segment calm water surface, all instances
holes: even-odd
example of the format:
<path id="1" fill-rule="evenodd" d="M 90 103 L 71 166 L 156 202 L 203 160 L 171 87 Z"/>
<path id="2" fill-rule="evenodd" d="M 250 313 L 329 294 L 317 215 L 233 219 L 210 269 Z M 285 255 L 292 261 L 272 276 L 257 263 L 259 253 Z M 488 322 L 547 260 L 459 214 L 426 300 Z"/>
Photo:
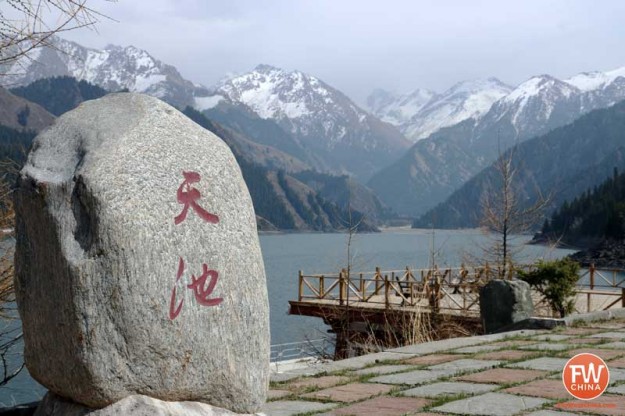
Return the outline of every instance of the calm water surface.
<path id="1" fill-rule="evenodd" d="M 297 299 L 298 281 L 298 269 L 308 274 L 335 273 L 347 265 L 347 234 L 269 234 L 260 236 L 267 278 L 270 305 L 271 343 L 276 344 L 322 338 L 328 329 L 320 320 L 322 319 L 288 315 L 288 301 Z M 372 271 L 377 265 L 384 270 L 427 267 L 431 262 L 431 253 L 436 252 L 436 263 L 440 266 L 459 266 L 468 255 L 478 255 L 481 247 L 488 245 L 489 239 L 477 230 L 421 230 L 399 229 L 373 234 L 361 234 L 353 236 L 351 248 L 352 254 L 352 271 Z M 46 392 L 24 371 L 7 386 L 0 387 L 0 407 L 38 400 Z M 540 258 L 555 258 L 570 254 L 571 250 L 551 249 L 541 246 L 526 246 L 520 256 L 526 261 L 533 261 Z M 529 237 L 520 237 L 514 240 L 516 244 L 522 244 Z"/>

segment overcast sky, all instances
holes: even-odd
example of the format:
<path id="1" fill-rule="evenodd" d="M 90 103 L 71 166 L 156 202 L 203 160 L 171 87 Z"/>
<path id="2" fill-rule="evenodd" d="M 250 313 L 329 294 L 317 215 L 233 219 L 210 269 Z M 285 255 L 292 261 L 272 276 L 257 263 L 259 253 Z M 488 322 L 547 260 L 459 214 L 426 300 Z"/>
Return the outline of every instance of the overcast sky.
<path id="1" fill-rule="evenodd" d="M 441 91 L 462 80 L 494 76 L 507 83 L 518 84 L 533 75 L 546 73 L 559 77 L 567 77 L 582 71 L 607 70 L 625 65 L 625 1 L 529 0 L 520 1 L 440 0 L 428 1 L 370 0 L 120 0 L 115 3 L 92 0 L 91 5 L 118 22 L 101 21 L 96 32 L 82 29 L 64 36 L 90 47 L 102 47 L 107 44 L 132 45 L 146 50 L 157 58 L 178 68 L 184 77 L 210 86 L 227 74 L 246 72 L 261 62 L 289 69 L 298 69 L 317 76 L 362 103 L 372 89 L 381 88 L 402 92 L 422 87 Z"/>

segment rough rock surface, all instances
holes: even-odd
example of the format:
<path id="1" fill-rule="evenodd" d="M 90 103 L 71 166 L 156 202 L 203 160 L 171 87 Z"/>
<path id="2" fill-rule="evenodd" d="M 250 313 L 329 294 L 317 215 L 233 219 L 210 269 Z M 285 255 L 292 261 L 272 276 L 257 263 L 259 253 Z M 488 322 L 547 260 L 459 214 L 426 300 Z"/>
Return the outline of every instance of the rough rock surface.
<path id="1" fill-rule="evenodd" d="M 569 256 L 572 259 L 580 263 L 581 267 L 589 267 L 592 263 L 598 268 L 625 268 L 625 241 L 606 240 L 590 248 L 575 253 Z"/>
<path id="2" fill-rule="evenodd" d="M 485 333 L 491 333 L 520 321 L 530 318 L 534 311 L 530 287 L 528 283 L 520 280 L 502 280 L 496 279 L 489 282 L 480 289 L 480 311 Z"/>
<path id="3" fill-rule="evenodd" d="M 122 400 L 102 409 L 91 409 L 86 407 L 63 399 L 52 393 L 48 393 L 42 401 L 33 416 L 116 416 L 120 415 L 129 416 L 234 416 L 239 414 L 220 408 L 213 407 L 207 404 L 196 402 L 167 402 L 140 395 L 129 396 Z"/>
<path id="4" fill-rule="evenodd" d="M 59 118 L 54 125 L 38 136 L 19 178 L 16 193 L 16 294 L 24 332 L 26 364 L 32 376 L 54 393 L 90 407 L 102 408 L 135 393 L 170 401 L 198 401 L 240 412 L 255 412 L 265 400 L 269 370 L 269 327 L 266 282 L 251 199 L 233 154 L 221 140 L 160 100 L 137 94 L 113 94 L 84 104 Z"/>

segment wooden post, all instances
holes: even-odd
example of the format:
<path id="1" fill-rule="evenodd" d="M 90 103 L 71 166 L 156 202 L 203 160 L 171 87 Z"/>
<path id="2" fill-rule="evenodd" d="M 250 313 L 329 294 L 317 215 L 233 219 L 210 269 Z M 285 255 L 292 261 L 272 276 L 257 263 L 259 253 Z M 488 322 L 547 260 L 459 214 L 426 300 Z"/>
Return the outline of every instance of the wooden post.
<path id="1" fill-rule="evenodd" d="M 587 312 L 590 313 L 591 311 L 591 293 L 587 293 Z"/>
<path id="2" fill-rule="evenodd" d="M 380 268 L 378 267 L 376 267 L 375 282 L 375 295 L 377 295 L 378 294 L 382 283 L 381 281 Z"/>
<path id="3" fill-rule="evenodd" d="M 594 289 L 594 281 L 595 267 L 594 263 L 591 263 L 589 270 L 590 276 L 590 288 L 591 290 Z"/>
<path id="4" fill-rule="evenodd" d="M 301 302 L 303 297 L 303 284 L 304 286 L 303 279 L 303 274 L 301 270 L 299 272 L 299 284 L 298 297 L 298 301 Z"/>
<path id="5" fill-rule="evenodd" d="M 621 291 L 622 292 L 621 299 L 622 307 L 625 308 L 625 288 L 622 288 Z"/>
<path id="6" fill-rule="evenodd" d="M 385 297 L 385 308 L 388 309 L 389 307 L 390 302 L 389 301 L 389 293 L 390 289 L 389 284 L 388 275 L 385 275 L 384 277 Z"/>
<path id="7" fill-rule="evenodd" d="M 345 301 L 345 280 L 344 271 L 341 271 L 339 275 L 339 299 L 340 305 L 343 305 Z"/>
<path id="8" fill-rule="evenodd" d="M 319 287 L 320 299 L 324 299 L 323 298 L 325 294 L 324 275 L 321 275 L 319 279 Z"/>
<path id="9" fill-rule="evenodd" d="M 365 283 L 363 279 L 363 273 L 360 273 L 359 276 L 360 280 L 359 289 L 363 297 L 363 301 L 364 299 Z"/>

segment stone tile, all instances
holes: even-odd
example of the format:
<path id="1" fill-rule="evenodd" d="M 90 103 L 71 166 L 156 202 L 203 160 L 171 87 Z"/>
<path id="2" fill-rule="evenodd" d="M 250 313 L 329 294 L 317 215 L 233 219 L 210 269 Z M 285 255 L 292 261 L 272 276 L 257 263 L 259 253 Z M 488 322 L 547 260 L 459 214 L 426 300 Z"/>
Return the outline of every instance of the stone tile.
<path id="1" fill-rule="evenodd" d="M 498 388 L 496 385 L 480 384 L 461 382 L 439 382 L 411 389 L 401 392 L 402 395 L 411 396 L 433 398 L 442 395 L 453 395 L 465 393 L 466 394 L 476 394 L 488 392 Z"/>
<path id="2" fill-rule="evenodd" d="M 416 357 L 403 361 L 405 363 L 411 365 L 424 366 L 429 365 L 433 365 L 451 361 L 458 359 L 459 357 L 458 355 L 450 354 L 432 354 L 428 355 Z"/>
<path id="3" fill-rule="evenodd" d="M 350 379 L 349 377 L 341 376 L 321 376 L 323 377 L 312 378 L 308 378 L 295 382 L 288 384 L 287 387 L 291 390 L 300 390 L 314 387 L 321 389 L 330 387 L 335 386 L 339 384 L 348 382 Z"/>
<path id="4" fill-rule="evenodd" d="M 624 414 L 625 404 L 625 396 L 621 396 L 608 394 L 605 394 L 597 398 L 587 402 L 578 401 L 578 400 L 560 403 L 554 405 L 554 408 L 560 409 L 568 411 L 601 415 L 616 415 L 621 416 Z"/>
<path id="5" fill-rule="evenodd" d="M 599 345 L 596 347 L 603 349 L 616 349 L 621 350 L 625 349 L 625 342 L 619 341 L 615 342 L 612 342 Z"/>
<path id="6" fill-rule="evenodd" d="M 510 340 L 508 341 L 504 341 L 492 344 L 492 345 L 496 345 L 502 347 L 510 348 L 514 348 L 519 347 L 525 345 L 535 344 L 537 342 L 534 340 Z"/>
<path id="7" fill-rule="evenodd" d="M 531 338 L 534 340 L 541 341 L 559 341 L 566 340 L 572 337 L 571 335 L 561 334 L 547 334 L 545 335 L 539 335 Z"/>
<path id="8" fill-rule="evenodd" d="M 453 401 L 430 410 L 447 413 L 467 415 L 484 415 L 505 416 L 514 415 L 522 411 L 528 410 L 539 407 L 550 401 L 532 397 L 518 396 L 502 393 L 487 393 L 487 394 L 476 396 L 461 400 Z"/>
<path id="9" fill-rule="evenodd" d="M 479 354 L 473 357 L 477 359 L 492 360 L 497 360 L 506 361 L 517 360 L 532 356 L 534 356 L 539 353 L 535 351 L 511 350 L 499 350 L 501 351 L 496 351 Z"/>
<path id="10" fill-rule="evenodd" d="M 569 344 L 553 343 L 540 343 L 536 344 L 522 346 L 520 348 L 525 350 L 548 351 L 561 351 L 569 349 L 573 347 L 573 346 Z"/>
<path id="11" fill-rule="evenodd" d="M 604 341 L 600 338 L 580 337 L 576 338 L 571 338 L 565 341 L 568 343 L 571 344 L 597 344 L 602 342 Z"/>
<path id="12" fill-rule="evenodd" d="M 608 368 L 610 369 L 610 384 L 617 382 L 625 381 L 625 369 L 617 368 L 610 368 L 608 364 Z"/>
<path id="13" fill-rule="evenodd" d="M 388 393 L 393 387 L 393 386 L 381 384 L 363 383 L 353 383 L 334 387 L 302 395 L 300 397 L 305 398 L 323 400 L 335 401 L 347 403 L 358 401 L 382 394 Z"/>
<path id="14" fill-rule="evenodd" d="M 267 398 L 269 400 L 273 400 L 285 397 L 292 394 L 292 392 L 287 390 L 277 390 L 271 389 L 268 391 Z"/>
<path id="15" fill-rule="evenodd" d="M 581 414 L 577 413 L 573 413 L 557 411 L 549 410 L 538 410 L 540 411 L 536 411 L 529 413 L 525 413 L 524 416 L 577 416 Z"/>
<path id="16" fill-rule="evenodd" d="M 610 332 L 606 332 L 598 333 L 591 335 L 590 336 L 590 337 L 595 338 L 599 338 L 620 339 L 625 339 L 625 332 L 619 332 L 614 331 Z"/>
<path id="17" fill-rule="evenodd" d="M 516 383 L 528 381 L 544 376 L 548 373 L 546 371 L 518 369 L 500 368 L 496 368 L 476 373 L 474 373 L 458 377 L 457 380 L 481 383 L 492 383 L 501 384 Z"/>
<path id="18" fill-rule="evenodd" d="M 566 390 L 561 380 L 555 380 L 544 379 L 540 380 L 536 380 L 529 383 L 503 390 L 503 392 L 514 394 L 560 400 L 561 399 L 566 399 L 571 397 L 569 393 Z"/>
<path id="19" fill-rule="evenodd" d="M 461 359 L 453 361 L 432 366 L 429 367 L 430 370 L 437 371 L 443 371 L 450 375 L 456 374 L 461 372 L 478 370 L 487 368 L 491 368 L 500 364 L 500 361 L 492 360 Z"/>
<path id="20" fill-rule="evenodd" d="M 361 375 L 369 375 L 373 374 L 378 375 L 394 373 L 405 371 L 411 369 L 415 367 L 414 365 L 384 365 L 380 366 L 372 367 L 360 370 L 354 372 L 354 374 Z"/>
<path id="21" fill-rule="evenodd" d="M 430 403 L 429 400 L 421 398 L 382 396 L 346 407 L 336 409 L 326 415 L 341 415 L 350 416 L 354 415 L 363 416 L 399 416 L 407 414 L 413 414 L 422 409 Z"/>
<path id="22" fill-rule="evenodd" d="M 370 379 L 369 382 L 377 383 L 409 385 L 417 385 L 434 381 L 439 378 L 444 377 L 449 375 L 449 372 L 444 371 L 416 370 L 408 372 L 381 376 Z"/>
<path id="23" fill-rule="evenodd" d="M 573 350 L 565 352 L 567 356 L 572 357 L 578 354 L 585 353 L 590 353 L 596 355 L 605 360 L 609 360 L 625 354 L 625 351 L 611 350 L 607 350 L 595 348 L 580 348 Z"/>
<path id="24" fill-rule="evenodd" d="M 515 363 L 509 364 L 508 363 L 507 367 L 521 368 L 525 368 L 538 370 L 553 371 L 562 371 L 568 359 L 563 358 L 542 357 Z"/>
<path id="25" fill-rule="evenodd" d="M 304 401 L 274 401 L 272 402 L 268 402 L 263 405 L 260 412 L 269 416 L 290 416 L 310 412 L 318 412 L 332 409 L 338 405 L 335 403 L 324 403 Z"/>
<path id="26" fill-rule="evenodd" d="M 558 331 L 559 334 L 568 335 L 578 336 L 579 335 L 590 335 L 603 331 L 602 329 L 593 328 L 585 327 L 578 327 L 574 328 L 568 328 L 564 330 L 560 331 Z"/>
<path id="27" fill-rule="evenodd" d="M 609 387 L 607 390 L 608 393 L 618 394 L 623 395 L 625 395 L 625 384 L 622 384 L 616 387 Z"/>
<path id="28" fill-rule="evenodd" d="M 492 351 L 499 349 L 503 348 L 502 347 L 490 344 L 488 345 L 480 345 L 468 347 L 461 348 L 459 349 L 453 350 L 454 353 L 471 354 L 477 353 L 481 352 Z"/>
<path id="29" fill-rule="evenodd" d="M 608 361 L 607 360 L 608 367 L 611 368 L 615 367 L 618 368 L 625 368 L 625 357 L 621 358 L 615 359 Z"/>

